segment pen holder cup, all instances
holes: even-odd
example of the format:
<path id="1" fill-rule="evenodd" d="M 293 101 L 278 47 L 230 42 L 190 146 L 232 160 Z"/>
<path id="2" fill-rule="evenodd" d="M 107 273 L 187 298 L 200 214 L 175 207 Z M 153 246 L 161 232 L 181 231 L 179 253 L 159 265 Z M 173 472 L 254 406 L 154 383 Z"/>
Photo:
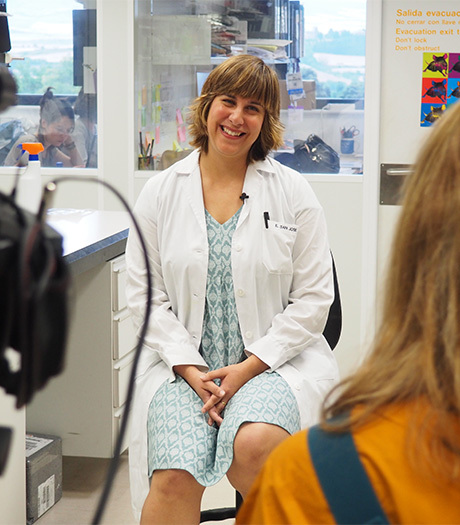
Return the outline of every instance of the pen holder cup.
<path id="1" fill-rule="evenodd" d="M 139 156 L 138 159 L 138 170 L 154 170 L 154 157 L 144 156 Z"/>
<path id="2" fill-rule="evenodd" d="M 354 152 L 355 143 L 355 139 L 353 138 L 342 138 L 340 144 L 340 150 L 342 154 L 353 154 Z"/>

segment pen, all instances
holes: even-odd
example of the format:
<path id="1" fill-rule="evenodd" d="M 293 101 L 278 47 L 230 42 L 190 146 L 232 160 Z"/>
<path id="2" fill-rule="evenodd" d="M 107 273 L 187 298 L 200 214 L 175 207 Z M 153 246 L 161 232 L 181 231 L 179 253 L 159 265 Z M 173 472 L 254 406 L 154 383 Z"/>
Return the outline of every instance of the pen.
<path id="1" fill-rule="evenodd" d="M 269 213 L 267 210 L 265 213 L 264 211 L 263 217 L 264 215 L 265 228 L 268 229 L 268 221 L 270 220 Z"/>
<path id="2" fill-rule="evenodd" d="M 149 164 L 150 165 L 152 165 L 152 158 L 154 143 L 154 138 L 151 139 L 150 147 Z"/>
<path id="3" fill-rule="evenodd" d="M 141 156 L 144 156 L 144 149 L 143 144 L 142 131 L 139 131 L 139 135 L 140 151 Z"/>

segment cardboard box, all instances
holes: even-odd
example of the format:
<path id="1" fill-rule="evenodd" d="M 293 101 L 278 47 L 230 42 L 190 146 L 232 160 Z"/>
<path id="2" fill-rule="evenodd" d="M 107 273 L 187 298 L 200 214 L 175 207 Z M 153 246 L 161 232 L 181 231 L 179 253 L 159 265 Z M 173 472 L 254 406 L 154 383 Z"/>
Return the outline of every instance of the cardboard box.
<path id="1" fill-rule="evenodd" d="M 303 80 L 303 88 L 305 93 L 305 97 L 297 100 L 297 106 L 303 107 L 305 110 L 309 110 L 316 109 L 316 82 L 313 80 Z M 287 109 L 291 103 L 289 95 L 287 91 L 286 84 L 286 80 L 279 80 L 280 86 L 281 109 Z"/>
<path id="2" fill-rule="evenodd" d="M 56 503 L 62 497 L 62 441 L 60 437 L 37 434 L 26 434 L 26 485 L 27 507 L 27 524 L 29 525 L 33 523 Z"/>

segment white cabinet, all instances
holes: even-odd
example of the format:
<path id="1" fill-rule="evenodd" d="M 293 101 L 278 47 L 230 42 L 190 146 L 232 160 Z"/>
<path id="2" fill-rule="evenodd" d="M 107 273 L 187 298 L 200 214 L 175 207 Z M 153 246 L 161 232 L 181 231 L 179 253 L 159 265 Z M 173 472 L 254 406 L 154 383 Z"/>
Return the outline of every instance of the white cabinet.
<path id="1" fill-rule="evenodd" d="M 71 298 L 71 324 L 64 372 L 56 378 L 50 380 L 47 386 L 37 394 L 27 409 L 27 430 L 60 436 L 63 442 L 63 455 L 94 457 L 112 457 L 124 408 L 136 340 L 131 318 L 127 309 L 124 289 L 126 274 L 124 254 L 74 277 Z M 123 449 L 127 446 L 126 438 Z"/>

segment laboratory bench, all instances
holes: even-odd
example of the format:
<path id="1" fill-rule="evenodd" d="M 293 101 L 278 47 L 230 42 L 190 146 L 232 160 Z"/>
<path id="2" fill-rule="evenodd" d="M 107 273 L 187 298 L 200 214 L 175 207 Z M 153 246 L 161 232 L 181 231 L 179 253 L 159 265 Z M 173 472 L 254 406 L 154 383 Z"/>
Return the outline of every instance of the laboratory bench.
<path id="1" fill-rule="evenodd" d="M 71 274 L 76 275 L 81 273 L 124 253 L 129 229 L 129 216 L 127 212 L 118 212 L 91 210 L 63 209 L 50 209 L 47 213 L 47 223 L 63 236 L 63 250 L 64 260 L 68 263 Z"/>
<path id="2" fill-rule="evenodd" d="M 26 411 L 26 427 L 28 432 L 59 436 L 62 440 L 63 456 L 112 457 L 123 413 L 136 340 L 133 324 L 128 310 L 124 291 L 126 280 L 125 248 L 129 229 L 130 218 L 128 212 L 64 209 L 50 209 L 47 215 L 47 223 L 63 236 L 63 256 L 69 266 L 71 281 L 69 296 L 70 326 L 66 350 L 64 371 L 58 376 L 50 380 L 43 390 L 38 391 Z M 123 450 L 128 446 L 125 439 Z"/>

